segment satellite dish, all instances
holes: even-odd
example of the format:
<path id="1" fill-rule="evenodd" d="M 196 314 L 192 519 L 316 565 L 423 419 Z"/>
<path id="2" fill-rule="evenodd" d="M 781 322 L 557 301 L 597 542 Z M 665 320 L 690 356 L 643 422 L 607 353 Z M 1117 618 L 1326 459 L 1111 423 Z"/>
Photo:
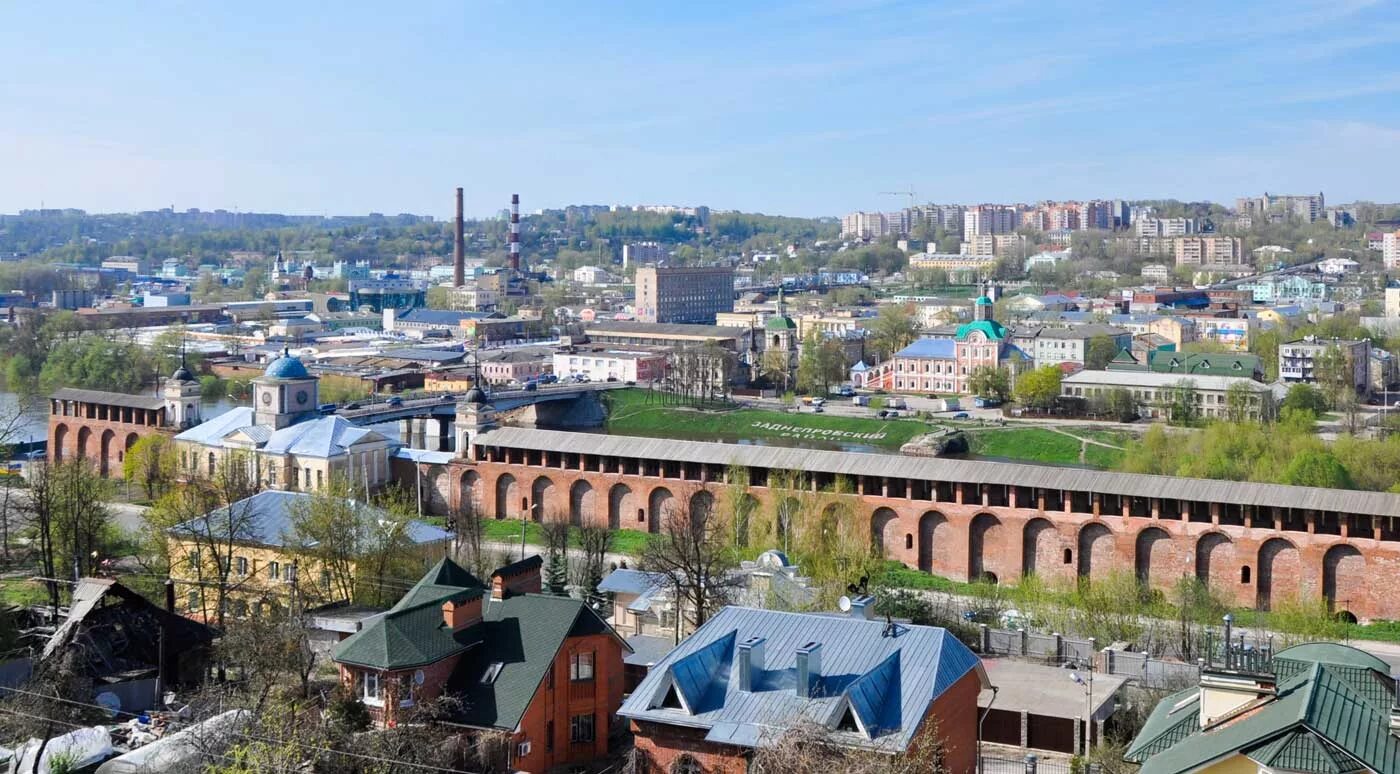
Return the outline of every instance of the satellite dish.
<path id="1" fill-rule="evenodd" d="M 414 683 L 418 686 L 422 686 L 425 681 L 425 676 L 423 671 L 420 669 L 416 670 L 413 676 Z"/>
<path id="2" fill-rule="evenodd" d="M 838 600 L 838 608 L 843 612 L 850 612 L 852 605 L 852 601 L 848 596 L 842 595 Z"/>
<path id="3" fill-rule="evenodd" d="M 94 699 L 95 703 L 104 709 L 109 717 L 116 717 L 121 709 L 122 703 L 120 698 L 113 692 L 105 691 L 98 694 Z"/>

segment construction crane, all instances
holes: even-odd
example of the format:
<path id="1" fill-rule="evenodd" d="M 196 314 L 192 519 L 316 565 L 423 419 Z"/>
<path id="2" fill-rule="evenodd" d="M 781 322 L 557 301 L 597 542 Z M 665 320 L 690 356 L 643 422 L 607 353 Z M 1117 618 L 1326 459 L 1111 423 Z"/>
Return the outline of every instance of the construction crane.
<path id="1" fill-rule="evenodd" d="M 917 195 L 911 183 L 908 191 L 892 191 L 878 192 L 878 195 L 901 196 L 905 196 L 909 197 L 909 207 L 913 207 L 916 201 Z"/>

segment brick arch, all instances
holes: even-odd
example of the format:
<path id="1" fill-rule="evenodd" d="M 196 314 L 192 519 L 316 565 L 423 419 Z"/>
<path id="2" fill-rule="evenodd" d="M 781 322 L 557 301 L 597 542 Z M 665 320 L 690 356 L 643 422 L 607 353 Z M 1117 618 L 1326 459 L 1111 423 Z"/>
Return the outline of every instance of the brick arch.
<path id="1" fill-rule="evenodd" d="M 1323 596 L 1331 612 L 1350 612 L 1367 594 L 1366 559 L 1357 548 L 1349 544 L 1338 544 L 1329 548 L 1323 557 Z"/>
<path id="2" fill-rule="evenodd" d="M 664 519 L 673 509 L 674 497 L 668 488 L 662 486 L 658 486 L 652 489 L 648 497 L 647 518 L 647 528 L 649 532 L 655 533 L 660 532 Z"/>
<path id="3" fill-rule="evenodd" d="M 108 429 L 102 433 L 100 441 L 100 459 L 99 470 L 101 475 L 105 477 L 109 476 L 111 471 L 111 463 L 114 456 L 112 446 L 115 439 L 115 431 Z M 124 455 L 119 455 L 120 459 L 124 461 Z"/>
<path id="4" fill-rule="evenodd" d="M 917 540 L 919 569 L 925 572 L 932 572 L 938 564 L 938 549 L 942 549 L 945 554 L 952 541 L 952 527 L 944 514 L 938 511 L 927 511 L 921 515 L 918 524 L 918 535 Z"/>
<path id="5" fill-rule="evenodd" d="M 608 494 L 608 525 L 610 529 L 621 529 L 624 518 L 630 519 L 634 511 L 641 513 L 635 506 L 632 491 L 626 484 L 617 483 L 610 488 Z M 642 517 L 637 521 L 645 521 Z"/>
<path id="6" fill-rule="evenodd" d="M 451 476 L 442 466 L 435 465 L 430 467 L 426 478 L 425 507 L 430 513 L 445 513 L 450 502 Z"/>
<path id="7" fill-rule="evenodd" d="M 89 455 L 90 451 L 89 446 L 91 440 L 92 432 L 88 426 L 81 426 L 77 433 L 75 445 L 75 458 L 80 459 L 89 459 Z M 104 460 L 102 467 L 102 473 L 106 475 L 106 465 Z M 107 430 L 105 434 L 110 434 L 112 430 Z"/>
<path id="8" fill-rule="evenodd" d="M 1100 578 L 1112 567 L 1115 548 L 1113 532 L 1101 522 L 1089 522 L 1080 529 L 1077 538 L 1078 563 L 1077 574 L 1080 578 L 1091 579 Z"/>
<path id="9" fill-rule="evenodd" d="M 1053 523 L 1048 518 L 1036 517 L 1027 521 L 1023 529 L 1021 573 L 1023 577 L 1034 575 L 1051 575 L 1053 568 L 1061 565 L 1060 549 L 1061 541 Z"/>
<path id="10" fill-rule="evenodd" d="M 552 491 L 556 488 L 554 482 L 548 476 L 540 475 L 535 478 L 531 485 L 531 492 L 529 506 L 529 517 L 531 521 L 543 522 L 548 514 Z"/>
<path id="11" fill-rule="evenodd" d="M 1141 585 L 1150 588 L 1171 586 L 1171 579 L 1166 576 L 1172 571 L 1171 553 L 1172 537 L 1161 527 L 1150 526 L 1140 531 L 1135 538 L 1134 564 L 1135 576 Z M 1156 566 L 1156 576 L 1152 569 Z"/>
<path id="12" fill-rule="evenodd" d="M 497 477 L 495 487 L 494 518 L 499 520 L 508 518 L 511 510 L 519 497 L 519 489 L 515 477 L 507 472 Z"/>
<path id="13" fill-rule="evenodd" d="M 458 500 L 458 511 L 470 514 L 478 514 L 480 510 L 481 498 L 480 488 L 481 476 L 476 470 L 468 470 L 459 477 Z"/>
<path id="14" fill-rule="evenodd" d="M 968 581 L 986 580 L 996 584 L 1002 577 L 1002 563 L 997 559 L 1003 538 L 1004 529 L 1000 520 L 993 514 L 984 512 L 974 516 L 969 526 L 968 537 Z M 990 548 L 991 556 L 987 555 Z"/>
<path id="15" fill-rule="evenodd" d="M 841 528 L 843 515 L 849 518 L 849 506 L 843 502 L 828 503 L 822 510 L 820 519 L 816 527 L 818 531 L 815 544 L 819 546 L 824 553 L 830 554 L 840 542 L 842 537 Z"/>
<path id="16" fill-rule="evenodd" d="M 689 512 L 692 522 L 697 525 L 703 525 L 713 513 L 715 500 L 713 495 L 707 490 L 699 489 L 691 494 L 689 501 Z"/>
<path id="17" fill-rule="evenodd" d="M 1294 589 L 1301 590 L 1302 570 L 1300 554 L 1295 545 L 1287 539 L 1275 537 L 1267 540 L 1260 547 L 1258 557 L 1256 607 L 1261 610 L 1269 610 L 1275 602 L 1284 598 L 1275 591 L 1282 592 Z"/>
<path id="18" fill-rule="evenodd" d="M 1219 532 L 1206 532 L 1198 538 L 1195 548 L 1195 577 L 1207 586 L 1223 584 L 1234 578 L 1233 566 L 1238 562 L 1234 542 L 1226 535 Z"/>
<path id="19" fill-rule="evenodd" d="M 596 496 L 594 489 L 590 482 L 581 478 L 571 484 L 569 492 L 569 523 L 574 526 L 581 527 L 592 522 L 597 513 L 595 502 Z"/>
<path id="20" fill-rule="evenodd" d="M 64 423 L 60 423 L 55 426 L 53 440 L 53 447 L 50 451 L 50 456 L 54 462 L 59 462 L 63 461 L 64 457 L 65 446 L 69 432 L 68 424 Z"/>
<path id="21" fill-rule="evenodd" d="M 883 559 L 890 558 L 889 550 L 898 544 L 897 535 L 899 518 L 895 511 L 887 507 L 880 507 L 873 512 L 870 523 L 871 527 L 871 541 L 872 549 L 876 556 Z"/>
<path id="22" fill-rule="evenodd" d="M 774 535 L 777 548 L 787 550 L 789 543 L 790 532 L 796 525 L 795 523 L 801 512 L 801 503 L 796 497 L 789 496 L 781 498 L 777 503 L 775 510 L 775 524 Z"/>
<path id="23" fill-rule="evenodd" d="M 733 516 L 733 525 L 734 539 L 737 545 L 744 548 L 748 547 L 750 540 L 750 535 L 753 515 L 759 512 L 761 505 L 757 498 L 747 492 L 741 495 L 736 504 Z"/>

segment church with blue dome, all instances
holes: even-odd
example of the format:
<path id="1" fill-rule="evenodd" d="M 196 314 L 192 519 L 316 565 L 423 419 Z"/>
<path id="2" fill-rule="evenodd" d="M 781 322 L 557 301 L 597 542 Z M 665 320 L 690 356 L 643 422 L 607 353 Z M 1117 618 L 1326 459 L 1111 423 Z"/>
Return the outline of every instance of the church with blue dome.
<path id="1" fill-rule="evenodd" d="M 185 477 L 214 475 L 222 465 L 234 463 L 246 466 L 249 474 L 267 488 L 315 492 L 339 477 L 357 487 L 376 488 L 391 481 L 390 459 L 400 445 L 398 440 L 368 428 L 362 428 L 337 415 L 320 415 L 318 378 L 309 372 L 302 360 L 284 349 L 252 383 L 253 406 L 233 409 L 185 430 L 174 437 L 180 468 Z"/>

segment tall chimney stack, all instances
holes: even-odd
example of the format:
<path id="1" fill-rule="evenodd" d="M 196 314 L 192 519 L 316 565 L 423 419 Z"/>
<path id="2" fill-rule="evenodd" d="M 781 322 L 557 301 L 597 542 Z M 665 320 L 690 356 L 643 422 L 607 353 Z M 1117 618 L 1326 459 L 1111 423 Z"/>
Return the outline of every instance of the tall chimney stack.
<path id="1" fill-rule="evenodd" d="M 453 264 L 454 268 L 453 281 L 456 288 L 465 285 L 465 255 L 463 188 L 459 187 L 456 190 L 456 198 Z"/>
<path id="2" fill-rule="evenodd" d="M 511 203 L 509 242 L 509 264 L 512 271 L 516 272 L 520 270 L 519 235 L 519 194 L 512 194 Z"/>

